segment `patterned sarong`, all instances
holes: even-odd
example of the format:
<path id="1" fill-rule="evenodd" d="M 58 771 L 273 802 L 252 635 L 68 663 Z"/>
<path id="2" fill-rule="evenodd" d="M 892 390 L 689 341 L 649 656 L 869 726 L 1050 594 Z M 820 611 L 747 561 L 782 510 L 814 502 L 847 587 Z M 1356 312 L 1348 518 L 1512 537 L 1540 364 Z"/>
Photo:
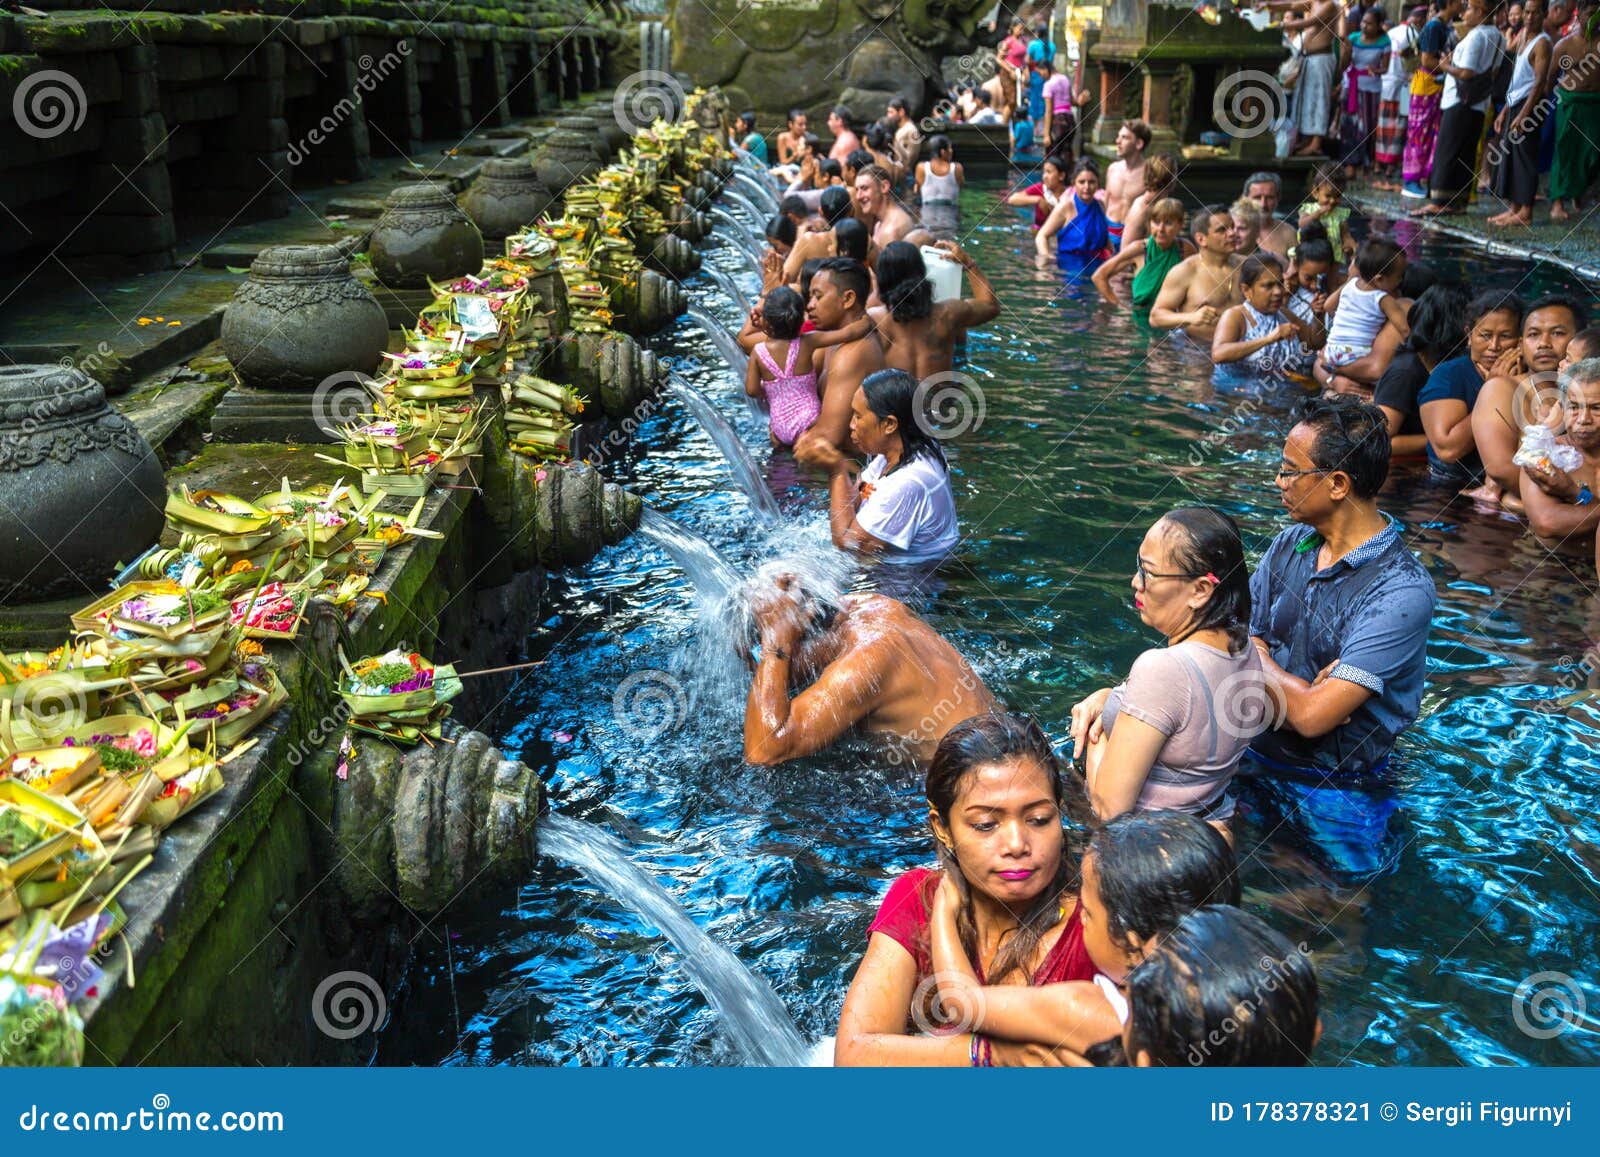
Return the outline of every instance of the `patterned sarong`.
<path id="1" fill-rule="evenodd" d="M 1333 52 L 1304 56 L 1296 91 L 1297 115 L 1296 129 L 1301 137 L 1324 137 L 1329 130 L 1333 105 L 1336 59 Z"/>
<path id="2" fill-rule="evenodd" d="M 1403 178 L 1405 182 L 1421 184 L 1426 187 L 1431 177 L 1441 111 L 1442 86 L 1435 78 L 1419 70 L 1412 78 L 1411 101 L 1403 159 Z"/>
<path id="3" fill-rule="evenodd" d="M 1401 114 L 1401 103 L 1398 98 L 1394 100 L 1381 101 L 1379 107 L 1375 143 L 1375 158 L 1378 163 L 1392 165 L 1400 162 L 1403 156 L 1407 137 L 1407 118 Z"/>

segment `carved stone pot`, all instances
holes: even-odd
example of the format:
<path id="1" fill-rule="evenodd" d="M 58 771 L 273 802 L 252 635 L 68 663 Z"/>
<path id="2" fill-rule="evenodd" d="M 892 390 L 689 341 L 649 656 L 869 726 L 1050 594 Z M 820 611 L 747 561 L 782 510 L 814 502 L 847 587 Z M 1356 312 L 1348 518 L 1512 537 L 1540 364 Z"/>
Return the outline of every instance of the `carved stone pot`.
<path id="1" fill-rule="evenodd" d="M 164 522 L 164 475 L 150 446 L 132 424 L 108 405 L 103 387 L 79 369 L 54 365 L 0 366 L 0 603 L 20 603 L 103 591 L 120 563 L 128 563 L 157 540 Z"/>
<path id="2" fill-rule="evenodd" d="M 699 270 L 702 263 L 700 253 L 684 238 L 672 232 L 640 238 L 639 246 L 645 261 L 655 268 L 673 278 L 680 279 L 691 275 Z"/>
<path id="3" fill-rule="evenodd" d="M 250 278 L 239 287 L 225 313 L 221 331 L 223 350 L 247 387 L 312 389 L 332 374 L 344 371 L 373 372 L 386 345 L 388 332 L 383 310 L 370 291 L 351 274 L 347 257 L 334 245 L 297 245 L 264 248 L 252 264 Z"/>
<path id="4" fill-rule="evenodd" d="M 485 239 L 499 242 L 537 220 L 553 202 L 554 196 L 540 181 L 527 158 L 493 158 L 485 161 L 478 176 L 460 199 L 460 207 L 476 225 Z"/>
<path id="5" fill-rule="evenodd" d="M 593 130 L 592 124 L 571 118 L 563 118 L 533 155 L 535 172 L 542 184 L 555 193 L 562 193 L 573 183 L 586 179 L 599 171 L 604 165 L 604 146 Z"/>
<path id="6" fill-rule="evenodd" d="M 368 243 L 368 254 L 375 274 L 385 286 L 398 289 L 427 289 L 429 279 L 440 281 L 480 272 L 484 258 L 483 235 L 443 186 L 423 183 L 396 189 L 387 196 L 385 211 L 376 223 Z"/>
<path id="7" fill-rule="evenodd" d="M 634 414 L 639 404 L 659 390 L 664 376 L 660 363 L 653 352 L 644 349 L 629 335 L 614 332 L 606 334 L 580 333 L 556 346 L 553 370 L 590 402 L 597 402 L 605 416 L 619 419 Z"/>

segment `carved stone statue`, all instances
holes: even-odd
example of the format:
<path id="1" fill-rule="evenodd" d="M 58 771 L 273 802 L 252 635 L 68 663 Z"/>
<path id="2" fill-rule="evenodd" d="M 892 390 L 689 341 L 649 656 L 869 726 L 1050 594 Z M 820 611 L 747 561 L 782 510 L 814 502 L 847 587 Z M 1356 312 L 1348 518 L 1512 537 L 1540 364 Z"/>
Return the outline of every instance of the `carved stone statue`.
<path id="1" fill-rule="evenodd" d="M 720 85 L 736 109 L 753 108 L 763 117 L 763 129 L 794 107 L 807 109 L 818 126 L 831 106 L 844 102 L 863 121 L 882 117 L 887 99 L 901 94 L 918 113 L 928 110 L 943 88 L 939 63 L 942 54 L 971 50 L 973 32 L 992 0 L 678 0 L 671 13 L 673 68 L 687 74 L 698 85 Z"/>

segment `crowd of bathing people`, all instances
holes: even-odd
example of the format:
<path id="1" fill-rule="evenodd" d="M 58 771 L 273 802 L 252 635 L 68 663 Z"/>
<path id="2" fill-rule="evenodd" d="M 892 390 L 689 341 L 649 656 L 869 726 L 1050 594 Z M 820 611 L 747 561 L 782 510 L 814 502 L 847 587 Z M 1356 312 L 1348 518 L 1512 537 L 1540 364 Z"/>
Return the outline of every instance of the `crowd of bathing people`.
<path id="1" fill-rule="evenodd" d="M 1107 171 L 1054 154 L 1010 203 L 1032 211 L 1040 256 L 1079 259 L 1110 307 L 1134 309 L 1215 364 L 1304 386 L 1274 479 L 1289 521 L 1252 569 L 1233 518 L 1204 505 L 1174 508 L 1146 529 L 1130 581 L 1132 601 L 1153 642 L 1121 680 L 1078 701 L 1060 753 L 1034 720 L 1009 714 L 965 658 L 907 605 L 883 593 L 839 594 L 782 568 L 761 575 L 749 604 L 745 758 L 764 766 L 812 755 L 857 732 L 882 740 L 892 758 L 926 768 L 927 819 L 938 868 L 905 872 L 884 897 L 843 1009 L 834 1057 L 839 1064 L 1303 1064 L 1320 1034 L 1316 977 L 1304 950 L 1240 908 L 1234 809 L 1243 800 L 1268 831 L 1288 824 L 1336 882 L 1366 882 L 1394 866 L 1389 754 L 1421 708 L 1435 586 L 1377 500 L 1395 457 L 1425 455 L 1438 476 L 1527 519 L 1538 536 L 1564 542 L 1600 526 L 1600 339 L 1577 300 L 1553 296 L 1526 303 L 1501 288 L 1477 293 L 1436 280 L 1379 232 L 1354 243 L 1338 164 L 1316 169 L 1296 210 L 1281 215 L 1282 180 L 1271 171 L 1252 174 L 1235 203 L 1185 211 L 1173 158 L 1149 155 L 1149 126 L 1127 122 Z M 770 157 L 750 118 L 733 138 L 749 162 L 769 168 L 783 199 L 767 228 L 762 293 L 738 336 L 750 356 L 745 391 L 768 405 L 772 447 L 827 476 L 831 540 L 893 574 L 939 566 L 961 542 L 957 505 L 924 383 L 951 370 L 964 335 L 1002 312 L 990 283 L 957 243 L 933 240 L 915 210 L 959 194 L 964 174 L 941 137 L 925 143 L 899 100 L 860 135 L 848 109 L 833 110 L 834 149 L 825 157 L 797 112 Z M 938 299 L 927 261 L 959 263 L 971 292 Z"/>

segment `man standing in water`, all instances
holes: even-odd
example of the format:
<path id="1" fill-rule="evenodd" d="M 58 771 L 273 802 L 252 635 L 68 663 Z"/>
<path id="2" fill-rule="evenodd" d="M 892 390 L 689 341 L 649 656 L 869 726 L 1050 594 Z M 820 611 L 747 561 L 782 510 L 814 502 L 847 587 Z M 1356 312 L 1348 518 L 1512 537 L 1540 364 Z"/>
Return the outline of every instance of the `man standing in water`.
<path id="1" fill-rule="evenodd" d="M 1113 251 L 1119 247 L 1124 226 L 1133 203 L 1145 190 L 1145 153 L 1152 138 L 1151 128 L 1140 119 L 1123 122 L 1115 138 L 1117 157 L 1106 171 L 1104 208 L 1107 216 Z"/>
<path id="2" fill-rule="evenodd" d="M 880 251 L 891 242 L 903 239 L 915 228 L 915 223 L 908 212 L 894 200 L 890 175 L 877 164 L 869 164 L 859 169 L 855 178 L 856 216 L 871 232 L 874 247 Z"/>
<path id="3" fill-rule="evenodd" d="M 794 455 L 801 463 L 826 465 L 840 453 L 848 452 L 851 410 L 855 393 L 866 376 L 886 367 L 882 347 L 875 333 L 869 333 L 865 338 L 819 350 L 815 362 L 821 400 L 820 412 L 814 424 L 795 441 Z M 816 329 L 827 331 L 846 326 L 865 316 L 871 281 L 864 265 L 852 259 L 837 257 L 824 261 L 813 277 L 805 313 Z"/>
<path id="4" fill-rule="evenodd" d="M 1258 244 L 1261 249 L 1268 250 L 1287 261 L 1289 257 L 1289 250 L 1297 243 L 1297 230 L 1294 225 L 1278 218 L 1277 209 L 1281 199 L 1281 179 L 1275 172 L 1261 171 L 1251 175 L 1245 183 L 1244 196 L 1255 203 L 1262 215 Z"/>
<path id="5" fill-rule="evenodd" d="M 1278 707 L 1278 727 L 1255 736 L 1241 771 L 1254 777 L 1255 796 L 1306 835 L 1340 872 L 1366 877 L 1392 864 L 1386 826 L 1399 804 L 1381 778 L 1396 739 L 1417 717 L 1424 689 L 1427 639 L 1436 597 L 1433 581 L 1405 544 L 1398 524 L 1378 508 L 1376 497 L 1388 474 L 1391 446 L 1383 411 L 1350 395 L 1327 395 L 1304 403 L 1286 440 L 1275 482 L 1293 524 L 1274 539 L 1251 578 L 1251 634 Z"/>
<path id="6" fill-rule="evenodd" d="M 1197 211 L 1192 218 L 1192 233 L 1198 252 L 1182 261 L 1168 273 L 1150 313 L 1150 322 L 1153 327 L 1165 329 L 1182 328 L 1191 339 L 1209 349 L 1217 322 L 1224 310 L 1243 301 L 1236 276 L 1241 260 L 1234 252 L 1235 238 L 1232 216 L 1226 206 L 1211 206 Z"/>
<path id="7" fill-rule="evenodd" d="M 878 594 L 854 594 L 833 602 L 811 590 L 798 575 L 780 575 L 770 590 L 758 594 L 751 609 L 762 650 L 745 708 L 744 753 L 748 762 L 769 767 L 823 750 L 857 727 L 887 737 L 893 752 L 919 764 L 927 762 L 943 735 L 961 721 L 997 709 L 997 701 L 958 651 L 902 603 Z"/>

